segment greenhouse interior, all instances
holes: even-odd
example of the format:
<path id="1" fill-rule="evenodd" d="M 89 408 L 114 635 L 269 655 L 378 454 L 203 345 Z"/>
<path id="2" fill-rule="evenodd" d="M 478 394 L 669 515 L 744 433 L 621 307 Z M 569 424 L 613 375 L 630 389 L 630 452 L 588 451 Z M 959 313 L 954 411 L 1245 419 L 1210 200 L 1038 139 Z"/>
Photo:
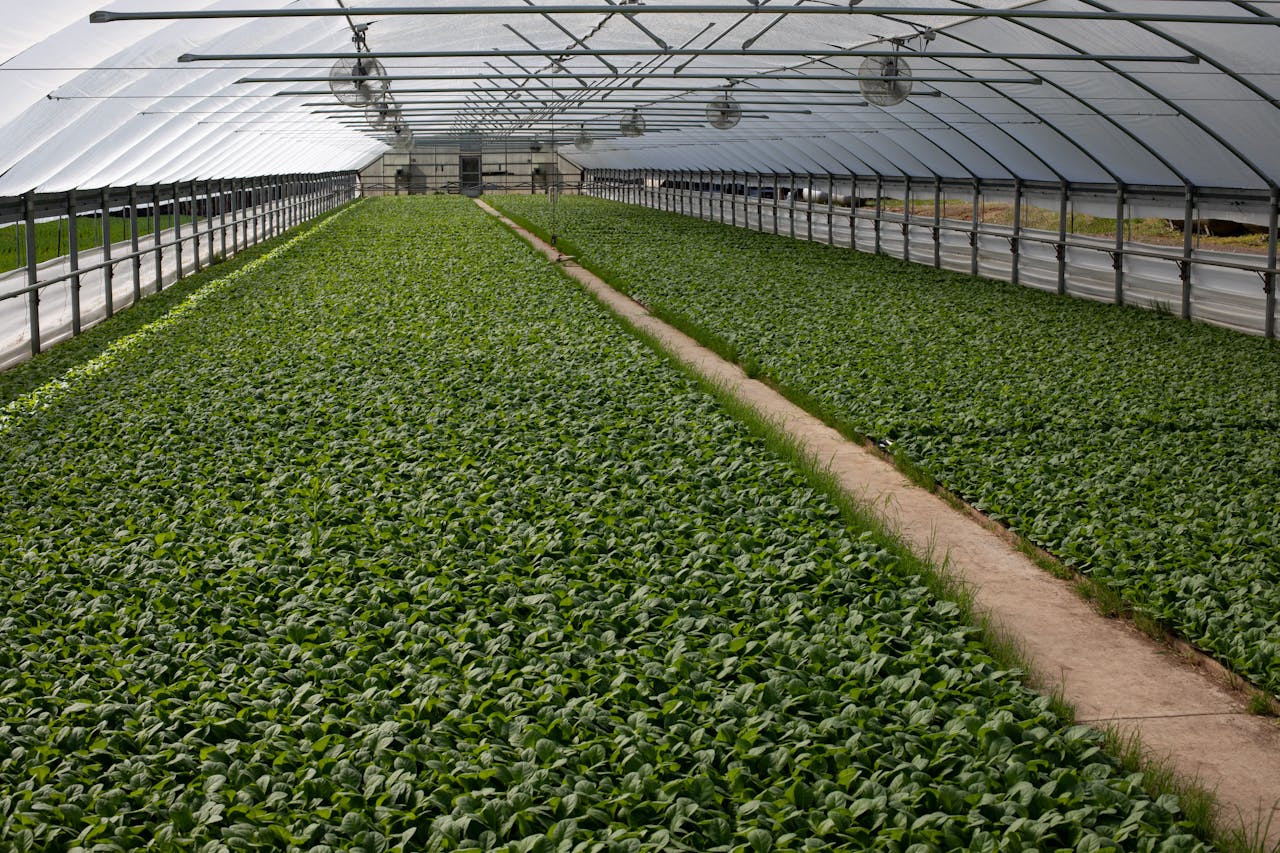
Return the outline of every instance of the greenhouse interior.
<path id="1" fill-rule="evenodd" d="M 1276 343 L 1280 165 L 1280 0 L 61 0 L 9 3 L 0 46 L 0 851 L 1015 851 L 1280 851 L 1280 344 Z"/>

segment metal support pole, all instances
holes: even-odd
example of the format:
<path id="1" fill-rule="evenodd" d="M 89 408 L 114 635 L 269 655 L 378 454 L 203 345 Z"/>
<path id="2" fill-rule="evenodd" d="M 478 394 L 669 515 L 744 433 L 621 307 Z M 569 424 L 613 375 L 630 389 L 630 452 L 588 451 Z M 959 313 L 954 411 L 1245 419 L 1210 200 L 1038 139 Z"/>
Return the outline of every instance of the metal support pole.
<path id="1" fill-rule="evenodd" d="M 129 217 L 132 276 L 133 290 L 133 305 L 141 301 L 141 257 L 139 247 L 139 239 L 137 209 L 137 188 L 131 186 L 129 190 L 129 205 L 130 213 Z"/>
<path id="2" fill-rule="evenodd" d="M 1195 187 L 1189 184 L 1185 186 L 1184 199 L 1183 237 L 1182 258 L 1179 263 L 1181 286 L 1181 315 L 1184 320 L 1191 320 L 1193 237 L 1194 233 Z"/>
<path id="3" fill-rule="evenodd" d="M 260 226 L 261 182 L 258 178 L 250 181 L 252 229 L 253 243 L 256 246 L 260 241 Z"/>
<path id="4" fill-rule="evenodd" d="M 1116 194 L 1116 210 L 1115 241 L 1113 257 L 1113 265 L 1115 272 L 1114 299 L 1116 305 L 1124 305 L 1124 294 L 1123 290 L 1124 278 L 1124 224 L 1125 188 L 1123 184 L 1118 184 Z"/>
<path id="5" fill-rule="evenodd" d="M 795 176 L 793 172 L 788 172 L 788 205 L 789 227 L 789 235 L 793 240 L 796 236 L 795 221 Z"/>
<path id="6" fill-rule="evenodd" d="M 703 171 L 699 169 L 698 176 L 698 215 L 700 219 L 705 219 L 704 212 L 704 203 L 705 193 L 703 189 L 705 182 L 703 179 Z"/>
<path id="7" fill-rule="evenodd" d="M 228 256 L 227 241 L 227 229 L 226 208 L 227 204 L 226 183 L 225 179 L 220 179 L 218 183 L 219 192 L 218 203 L 218 211 L 220 227 L 220 242 L 222 254 L 224 258 Z"/>
<path id="8" fill-rule="evenodd" d="M 806 171 L 806 186 L 805 190 L 806 198 L 806 238 L 809 242 L 813 240 L 813 213 L 814 209 L 813 188 L 813 174 Z"/>
<path id="9" fill-rule="evenodd" d="M 174 183 L 172 190 L 175 247 L 176 269 L 176 280 L 184 277 L 184 271 L 181 216 L 180 193 L 180 184 Z"/>
<path id="10" fill-rule="evenodd" d="M 1014 184 L 1013 227 L 1012 236 L 1010 240 L 1011 268 L 1011 282 L 1015 285 L 1019 283 L 1020 269 L 1019 263 L 1022 210 L 1022 183 L 1020 178 L 1015 177 Z"/>
<path id="11" fill-rule="evenodd" d="M 731 195 L 730 199 L 731 217 L 731 224 L 736 227 L 737 225 L 737 200 L 736 171 L 730 171 L 730 187 Z"/>
<path id="12" fill-rule="evenodd" d="M 160 214 L 160 194 L 158 185 L 153 185 L 151 189 L 151 199 L 153 219 L 153 252 L 155 267 L 154 273 L 155 277 L 156 293 L 160 292 L 163 288 L 163 242 L 162 235 L 163 229 Z"/>
<path id="13" fill-rule="evenodd" d="M 197 189 L 196 182 L 192 181 L 190 186 L 191 198 L 190 202 L 192 217 L 191 229 L 193 246 L 193 272 L 198 273 L 201 269 L 200 243 L 199 224 L 199 214 L 197 202 Z"/>
<path id="14" fill-rule="evenodd" d="M 1265 306 L 1266 314 L 1264 329 L 1266 338 L 1273 340 L 1276 336 L 1276 274 L 1270 271 L 1276 269 L 1280 226 L 1280 189 L 1273 185 L 1271 189 L 1268 233 L 1267 272 L 1264 277 Z"/>
<path id="15" fill-rule="evenodd" d="M 72 328 L 73 334 L 78 335 L 81 331 L 81 304 L 80 300 L 81 278 L 78 272 L 79 265 L 78 226 L 78 212 L 77 195 L 75 190 L 70 190 L 67 194 L 67 212 L 69 225 L 68 238 L 68 256 L 71 275 L 70 282 L 70 297 L 72 316 Z"/>
<path id="16" fill-rule="evenodd" d="M 215 232 L 213 199 L 214 195 L 212 182 L 206 180 L 205 187 L 205 208 L 206 218 L 207 252 L 210 265 L 215 261 Z"/>
<path id="17" fill-rule="evenodd" d="M 108 190 L 104 189 L 101 193 L 102 223 L 102 257 L 104 264 L 102 268 L 103 273 L 105 316 L 109 318 L 114 314 L 113 297 L 113 266 L 110 262 L 111 258 L 111 230 L 109 196 Z"/>
<path id="18" fill-rule="evenodd" d="M 882 198 L 883 194 L 883 185 L 881 176 L 877 176 L 876 183 L 876 198 L 875 202 L 873 226 L 874 232 L 874 253 L 878 255 L 881 251 Z"/>
<path id="19" fill-rule="evenodd" d="M 941 178 L 935 176 L 934 193 L 934 212 L 932 232 L 934 251 L 934 259 L 933 264 L 936 270 L 941 268 L 941 223 L 942 213 L 941 209 L 942 201 Z"/>
<path id="20" fill-rule="evenodd" d="M 834 245 L 834 180 L 831 173 L 827 171 L 827 211 L 826 215 L 827 235 L 827 245 Z"/>
<path id="21" fill-rule="evenodd" d="M 1068 210 L 1069 188 L 1067 183 L 1063 182 L 1060 189 L 1059 208 L 1059 215 L 1058 242 L 1055 248 L 1057 261 L 1057 291 L 1059 295 L 1066 295 L 1066 273 L 1067 249 L 1066 242 Z"/>
<path id="22" fill-rule="evenodd" d="M 32 356 L 38 355 L 41 350 L 39 305 L 40 299 L 39 291 L 35 287 L 38 280 L 38 268 L 36 248 L 36 231 L 34 193 L 27 193 L 24 198 L 24 218 L 26 278 L 29 289 L 27 295 L 29 322 L 30 348 Z"/>
<path id="23" fill-rule="evenodd" d="M 857 251 L 857 239 L 856 234 L 857 222 L 857 218 L 856 214 L 858 202 L 857 191 L 857 179 L 855 174 L 851 172 L 849 176 L 851 182 L 849 199 L 850 203 L 849 212 L 850 248 Z"/>
<path id="24" fill-rule="evenodd" d="M 910 253 L 910 235 L 911 201 L 912 193 L 911 178 L 908 174 L 905 178 L 903 218 L 901 226 L 903 238 L 903 259 L 909 262 L 911 258 Z"/>
<path id="25" fill-rule="evenodd" d="M 724 171 L 720 169 L 718 186 L 719 192 L 719 214 L 718 221 L 721 223 L 725 222 L 725 213 L 724 209 L 725 203 L 725 188 Z"/>
<path id="26" fill-rule="evenodd" d="M 981 192 L 979 179 L 975 178 L 973 185 L 970 240 L 971 252 L 971 275 L 977 276 L 979 272 L 979 240 Z"/>
<path id="27" fill-rule="evenodd" d="M 779 233 L 778 220 L 778 215 L 780 195 L 779 174 L 776 171 L 771 173 L 772 189 L 772 232 L 775 236 Z"/>

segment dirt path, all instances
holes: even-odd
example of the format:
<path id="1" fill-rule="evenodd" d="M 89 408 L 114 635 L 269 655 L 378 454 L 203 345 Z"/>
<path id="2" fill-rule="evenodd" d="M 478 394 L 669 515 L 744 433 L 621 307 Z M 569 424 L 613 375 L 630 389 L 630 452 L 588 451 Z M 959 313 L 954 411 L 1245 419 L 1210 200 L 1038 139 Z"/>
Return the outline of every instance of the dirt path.
<path id="1" fill-rule="evenodd" d="M 930 552 L 973 588 L 976 606 L 1021 645 L 1043 690 L 1056 690 L 1075 708 L 1080 722 L 1137 732 L 1150 755 L 1167 757 L 1182 776 L 1196 779 L 1218 795 L 1220 825 L 1256 831 L 1270 824 L 1268 849 L 1280 844 L 1280 728 L 1274 719 L 1249 715 L 1242 698 L 1125 623 L 1100 616 L 1063 581 L 1051 576 L 977 520 L 949 506 L 943 499 L 914 485 L 891 464 L 844 437 L 761 382 L 747 378 L 743 371 L 668 325 L 576 263 L 561 262 L 562 269 L 582 283 L 624 321 L 653 337 L 672 355 L 789 433 L 810 457 L 828 466 L 846 493 L 879 512 L 889 527 L 919 553 Z M 480 201 L 476 202 L 553 260 L 559 252 Z"/>

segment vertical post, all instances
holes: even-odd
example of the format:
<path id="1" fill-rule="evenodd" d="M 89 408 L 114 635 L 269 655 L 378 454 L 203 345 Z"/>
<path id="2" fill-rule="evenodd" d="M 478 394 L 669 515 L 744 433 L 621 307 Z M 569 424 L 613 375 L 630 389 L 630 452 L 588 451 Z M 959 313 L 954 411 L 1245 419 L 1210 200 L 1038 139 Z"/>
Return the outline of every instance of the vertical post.
<path id="1" fill-rule="evenodd" d="M 28 288 L 27 297 L 29 321 L 30 347 L 32 356 L 38 355 L 41 350 L 39 305 L 40 297 L 36 286 L 38 279 L 34 193 L 27 193 L 24 199 L 26 280 Z"/>
<path id="2" fill-rule="evenodd" d="M 78 212 L 77 195 L 75 190 L 70 190 L 67 194 L 67 213 L 69 225 L 68 238 L 69 266 L 71 274 L 70 283 L 70 297 L 72 316 L 72 326 L 73 334 L 78 335 L 81 330 L 81 309 L 80 300 L 81 278 L 78 272 L 79 265 L 78 226 Z"/>
<path id="3" fill-rule="evenodd" d="M 102 221 L 102 271 L 104 287 L 104 295 L 105 315 L 108 319 L 114 314 L 113 299 L 113 266 L 110 262 L 111 258 L 111 231 L 109 193 L 108 189 L 103 189 L 101 193 Z"/>
<path id="4" fill-rule="evenodd" d="M 831 173 L 827 171 L 827 211 L 826 215 L 827 235 L 827 245 L 834 245 L 834 180 Z"/>
<path id="5" fill-rule="evenodd" d="M 809 242 L 813 240 L 813 214 L 814 208 L 813 177 L 812 173 L 806 172 L 806 186 L 805 190 L 806 196 L 806 238 Z"/>
<path id="6" fill-rule="evenodd" d="M 941 208 L 942 200 L 941 177 L 935 177 L 934 194 L 934 206 L 933 229 L 934 259 L 933 264 L 936 270 L 941 268 L 941 223 L 942 213 Z"/>
<path id="7" fill-rule="evenodd" d="M 731 194 L 730 198 L 731 224 L 736 227 L 737 225 L 737 217 L 736 212 L 737 203 L 736 170 L 730 172 L 730 190 Z"/>
<path id="8" fill-rule="evenodd" d="M 1274 185 L 1271 188 L 1268 233 L 1267 272 L 1264 277 L 1265 306 L 1266 314 L 1264 329 L 1266 338 L 1273 340 L 1276 336 L 1276 272 L 1278 247 L 1280 224 L 1280 188 Z"/>
<path id="9" fill-rule="evenodd" d="M 175 270 L 176 280 L 183 278 L 184 274 L 180 195 L 180 184 L 174 183 L 172 189 L 173 211 L 175 250 Z"/>
<path id="10" fill-rule="evenodd" d="M 795 173 L 788 171 L 788 206 L 789 228 L 789 235 L 793 240 L 796 236 L 795 221 Z"/>
<path id="11" fill-rule="evenodd" d="M 220 238 L 221 250 L 224 258 L 228 256 L 227 241 L 226 208 L 227 204 L 226 183 L 225 179 L 220 179 L 218 183 L 219 192 L 218 209 L 220 228 Z"/>
<path id="12" fill-rule="evenodd" d="M 883 180 L 881 176 L 877 175 L 875 190 L 876 194 L 873 225 L 874 233 L 874 253 L 878 255 L 881 251 L 882 198 L 883 196 Z"/>
<path id="13" fill-rule="evenodd" d="M 191 232 L 192 236 L 194 272 L 198 273 L 201 268 L 199 222 L 200 222 L 197 200 L 197 189 L 196 182 L 192 180 L 190 187 L 191 199 L 190 203 L 192 215 Z"/>
<path id="14" fill-rule="evenodd" d="M 778 172 L 773 173 L 773 234 L 778 233 L 778 196 L 782 196 L 782 187 L 778 186 Z"/>
<path id="15" fill-rule="evenodd" d="M 261 183 L 261 179 L 253 179 L 250 183 L 253 244 L 257 245 L 261 238 L 260 229 Z"/>
<path id="16" fill-rule="evenodd" d="M 719 170 L 719 216 L 718 221 L 722 223 L 725 221 L 724 209 L 725 201 L 725 191 L 724 170 Z"/>
<path id="17" fill-rule="evenodd" d="M 214 197 L 213 184 L 210 180 L 205 182 L 205 208 L 206 218 L 207 252 L 210 265 L 215 260 L 215 225 L 213 201 Z"/>
<path id="18" fill-rule="evenodd" d="M 1123 184 L 1118 184 L 1116 192 L 1116 217 L 1114 251 L 1112 256 L 1115 273 L 1114 300 L 1116 305 L 1124 305 L 1124 294 L 1123 290 L 1124 278 L 1124 226 L 1125 188 Z"/>
<path id="19" fill-rule="evenodd" d="M 155 270 L 154 270 L 156 293 L 160 292 L 163 288 L 163 242 L 162 235 L 163 229 L 160 217 L 160 194 L 158 185 L 153 185 L 150 192 L 153 218 L 153 249 Z"/>
<path id="20" fill-rule="evenodd" d="M 905 178 L 904 197 L 904 210 L 902 223 L 903 245 L 903 259 L 910 262 L 910 230 L 912 193 L 911 176 L 906 174 Z"/>
<path id="21" fill-rule="evenodd" d="M 981 199 L 980 180 L 975 177 L 973 185 L 970 240 L 971 254 L 970 263 L 971 275 L 978 276 L 979 268 L 979 247 L 980 209 Z"/>
<path id="22" fill-rule="evenodd" d="M 1066 243 L 1069 190 L 1069 185 L 1064 181 L 1061 185 L 1059 203 L 1058 243 L 1055 248 L 1057 259 L 1057 294 L 1066 295 L 1066 271 L 1067 249 Z"/>
<path id="23" fill-rule="evenodd" d="M 704 212 L 704 198 L 705 194 L 703 190 L 704 181 L 703 180 L 703 170 L 698 170 L 698 188 L 697 192 L 698 198 L 698 215 L 700 219 L 705 219 Z"/>
<path id="24" fill-rule="evenodd" d="M 1019 283 L 1020 271 L 1019 259 L 1020 249 L 1019 243 L 1021 231 L 1022 209 L 1022 183 L 1020 177 L 1014 177 L 1013 229 L 1010 241 L 1011 265 L 1011 282 L 1015 285 Z"/>
<path id="25" fill-rule="evenodd" d="M 857 239 L 856 234 L 857 222 L 857 218 L 856 214 L 858 201 L 857 192 L 857 178 L 855 174 L 851 172 L 849 176 L 850 178 L 850 194 L 849 198 L 850 202 L 849 215 L 850 243 L 850 248 L 856 251 L 857 247 Z"/>
<path id="26" fill-rule="evenodd" d="M 131 186 L 129 190 L 129 206 L 130 244 L 132 260 L 133 305 L 141 301 L 141 256 L 139 246 L 139 239 L 137 209 L 137 191 L 136 186 Z"/>

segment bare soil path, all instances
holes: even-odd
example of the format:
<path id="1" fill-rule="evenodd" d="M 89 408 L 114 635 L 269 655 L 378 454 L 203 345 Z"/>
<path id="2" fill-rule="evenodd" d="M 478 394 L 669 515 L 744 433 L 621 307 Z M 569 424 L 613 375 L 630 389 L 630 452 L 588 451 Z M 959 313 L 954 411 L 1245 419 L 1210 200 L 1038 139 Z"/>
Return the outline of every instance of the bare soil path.
<path id="1" fill-rule="evenodd" d="M 1220 825 L 1257 831 L 1269 825 L 1267 849 L 1280 845 L 1280 727 L 1273 718 L 1250 715 L 1242 696 L 1122 621 L 1102 617 L 1076 594 L 1069 582 L 1053 577 L 978 520 L 914 484 L 888 462 L 845 437 L 764 384 L 664 322 L 584 268 L 562 258 L 556 250 L 479 200 L 478 204 L 556 262 L 627 323 L 655 339 L 671 355 L 793 437 L 806 454 L 829 469 L 847 494 L 878 512 L 892 531 L 919 553 L 930 553 L 973 589 L 976 607 L 1022 646 L 1040 690 L 1056 691 L 1076 709 L 1079 722 L 1137 733 L 1150 755 L 1168 759 L 1180 775 L 1194 779 L 1217 794 Z"/>

